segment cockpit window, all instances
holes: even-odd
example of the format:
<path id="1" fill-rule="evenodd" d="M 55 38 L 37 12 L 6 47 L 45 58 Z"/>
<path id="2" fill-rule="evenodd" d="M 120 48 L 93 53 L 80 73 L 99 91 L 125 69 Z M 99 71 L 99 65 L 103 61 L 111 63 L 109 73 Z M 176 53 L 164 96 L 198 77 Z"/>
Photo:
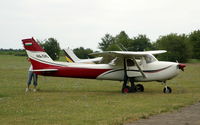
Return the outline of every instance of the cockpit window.
<path id="1" fill-rule="evenodd" d="M 156 58 L 155 57 L 151 55 L 146 55 L 148 56 L 145 56 L 146 63 L 151 63 L 156 61 Z"/>
<path id="2" fill-rule="evenodd" d="M 134 62 L 132 59 L 127 59 L 127 66 L 134 66 L 135 63 Z"/>

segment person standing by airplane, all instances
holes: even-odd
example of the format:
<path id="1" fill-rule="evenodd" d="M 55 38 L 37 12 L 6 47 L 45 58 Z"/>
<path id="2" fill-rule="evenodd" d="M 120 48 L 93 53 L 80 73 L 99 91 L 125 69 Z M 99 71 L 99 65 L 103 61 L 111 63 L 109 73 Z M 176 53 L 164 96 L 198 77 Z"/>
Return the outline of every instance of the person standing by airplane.
<path id="1" fill-rule="evenodd" d="M 28 72 L 28 76 L 27 85 L 26 91 L 27 93 L 30 89 L 30 86 L 33 78 L 33 83 L 34 87 L 33 91 L 36 92 L 37 91 L 36 86 L 37 88 L 37 81 L 38 77 L 37 74 L 32 71 L 33 67 L 32 69 L 32 64 L 29 68 Z M 28 60 L 30 63 L 29 57 Z"/>

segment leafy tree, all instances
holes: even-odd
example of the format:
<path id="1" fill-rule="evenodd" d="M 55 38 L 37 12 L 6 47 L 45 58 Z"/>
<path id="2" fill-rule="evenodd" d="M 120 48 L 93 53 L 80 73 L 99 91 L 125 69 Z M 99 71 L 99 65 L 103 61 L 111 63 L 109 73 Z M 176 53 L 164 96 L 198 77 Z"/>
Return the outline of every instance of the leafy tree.
<path id="1" fill-rule="evenodd" d="M 149 38 L 146 37 L 146 35 L 137 35 L 139 36 L 132 38 L 134 39 L 129 38 L 129 36 L 124 32 L 126 31 L 121 31 L 119 34 L 114 37 L 110 36 L 112 35 L 107 34 L 101 39 L 102 41 L 103 42 L 99 43 L 99 48 L 104 51 L 118 51 L 122 50 L 127 51 L 141 51 L 148 50 L 152 49 L 152 46 Z"/>
<path id="2" fill-rule="evenodd" d="M 109 47 L 105 50 L 108 51 L 121 51 L 121 47 L 117 44 L 113 44 L 109 45 Z"/>
<path id="3" fill-rule="evenodd" d="M 126 49 L 129 45 L 129 43 L 131 40 L 125 32 L 126 31 L 121 31 L 119 34 L 114 37 L 109 34 L 106 34 L 101 40 L 103 41 L 99 43 L 99 49 L 101 49 L 103 51 L 113 51 L 126 50 Z"/>
<path id="4" fill-rule="evenodd" d="M 110 45 L 114 43 L 115 39 L 114 41 L 114 37 L 113 37 L 109 34 L 105 34 L 105 35 L 102 39 L 101 37 L 102 42 L 98 43 L 99 45 L 99 49 L 103 50 L 101 51 L 106 51 Z"/>
<path id="5" fill-rule="evenodd" d="M 177 61 L 182 62 L 186 62 L 188 57 L 188 49 L 186 44 L 187 38 L 185 35 L 169 34 L 170 35 L 160 37 L 157 41 L 156 44 L 157 49 L 163 49 L 168 51 L 167 53 L 159 55 L 159 59 L 164 60 L 175 61 L 173 62 Z"/>
<path id="6" fill-rule="evenodd" d="M 122 31 L 117 35 L 115 37 L 115 43 L 118 47 L 118 48 L 123 50 L 127 50 L 127 49 L 130 45 L 130 44 L 132 41 L 129 37 L 125 32 L 126 31 Z"/>
<path id="7" fill-rule="evenodd" d="M 192 57 L 198 59 L 200 59 L 200 30 L 196 30 L 198 31 L 193 31 L 189 36 L 189 44 L 187 45 L 191 45 L 192 53 Z"/>
<path id="8" fill-rule="evenodd" d="M 82 47 L 78 48 L 76 48 L 73 50 L 76 55 L 81 59 L 85 59 L 89 58 L 88 55 L 88 54 L 93 53 L 93 50 L 89 49 L 90 48 L 85 49 Z"/>
<path id="9" fill-rule="evenodd" d="M 43 41 L 41 42 L 40 43 L 40 44 L 45 50 L 50 57 L 54 60 L 58 60 L 59 58 L 60 52 L 61 50 L 59 44 L 56 39 L 52 38 L 47 38 L 49 39 L 44 40 L 44 43 Z"/>
<path id="10" fill-rule="evenodd" d="M 135 51 L 140 51 L 151 50 L 153 47 L 151 43 L 149 37 L 148 39 L 146 35 L 139 35 L 135 37 L 131 40 L 133 41 L 131 42 L 129 47 L 128 50 Z"/>

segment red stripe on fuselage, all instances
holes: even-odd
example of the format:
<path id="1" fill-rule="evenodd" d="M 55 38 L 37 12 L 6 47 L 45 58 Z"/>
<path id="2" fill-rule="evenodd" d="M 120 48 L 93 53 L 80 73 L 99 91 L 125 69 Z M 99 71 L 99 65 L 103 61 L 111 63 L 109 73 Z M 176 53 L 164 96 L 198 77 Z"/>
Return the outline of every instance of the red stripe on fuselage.
<path id="1" fill-rule="evenodd" d="M 36 72 L 36 74 L 41 75 L 47 76 L 64 77 L 83 78 L 87 78 L 94 79 L 101 74 L 107 71 L 112 70 L 110 69 L 96 69 L 84 68 L 70 67 L 58 66 L 47 64 L 42 63 L 35 60 L 31 59 L 31 64 L 32 62 L 33 68 L 34 70 L 41 69 L 58 69 L 58 71 L 48 71 Z"/>

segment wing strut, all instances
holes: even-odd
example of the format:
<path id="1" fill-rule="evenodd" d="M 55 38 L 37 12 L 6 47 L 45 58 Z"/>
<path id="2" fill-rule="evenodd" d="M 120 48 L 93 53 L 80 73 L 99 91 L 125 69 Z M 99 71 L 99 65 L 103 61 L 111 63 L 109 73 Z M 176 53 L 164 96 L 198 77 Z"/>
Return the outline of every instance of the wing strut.
<path id="1" fill-rule="evenodd" d="M 128 80 L 127 69 L 126 59 L 124 57 L 124 84 L 125 82 L 124 86 L 126 86 Z"/>
<path id="2" fill-rule="evenodd" d="M 134 56 L 133 59 L 133 60 L 139 70 L 143 77 L 144 78 L 148 78 L 146 76 L 140 67 L 135 58 Z"/>
<path id="3" fill-rule="evenodd" d="M 126 59 L 125 57 L 123 61 L 124 65 L 124 78 L 123 82 L 124 80 L 122 87 L 122 91 L 121 89 L 122 93 L 128 93 L 130 91 L 128 85 L 127 87 L 128 81 L 127 68 Z"/>
<path id="4" fill-rule="evenodd" d="M 127 61 L 125 57 L 123 61 L 124 61 L 124 82 L 122 86 L 122 93 L 136 92 L 137 91 L 136 87 L 134 83 L 134 78 L 129 78 L 127 74 Z M 130 87 L 127 85 L 130 80 L 131 83 L 131 87 Z"/>

